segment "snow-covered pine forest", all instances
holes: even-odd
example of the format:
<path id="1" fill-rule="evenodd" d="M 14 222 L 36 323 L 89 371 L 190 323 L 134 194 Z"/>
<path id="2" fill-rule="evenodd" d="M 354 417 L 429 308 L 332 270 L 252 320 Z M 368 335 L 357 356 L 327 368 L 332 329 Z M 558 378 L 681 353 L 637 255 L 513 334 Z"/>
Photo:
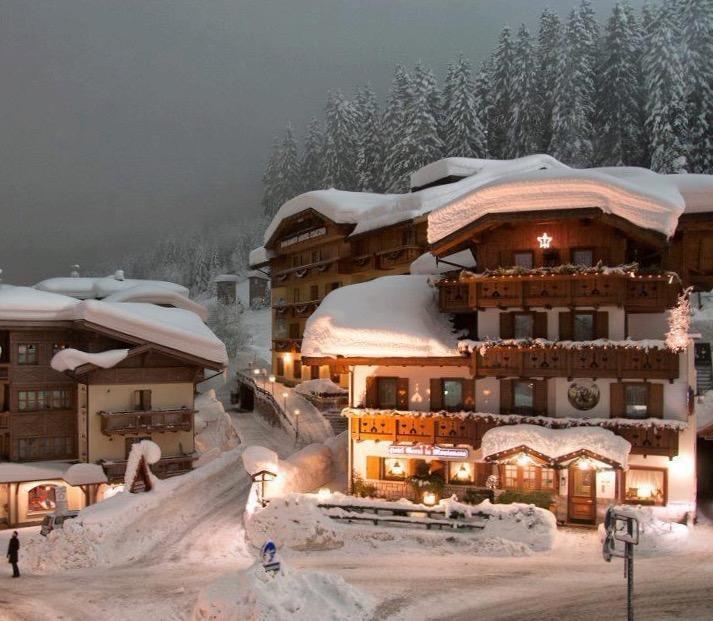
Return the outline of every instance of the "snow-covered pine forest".
<path id="1" fill-rule="evenodd" d="M 617 3 L 609 16 L 597 16 L 588 0 L 584 0 L 565 17 L 545 9 L 534 34 L 523 24 L 516 32 L 505 26 L 491 55 L 477 68 L 463 55 L 449 65 L 441 85 L 430 68 L 419 62 L 413 69 L 397 65 L 390 90 L 381 107 L 376 92 L 369 86 L 358 87 L 350 99 L 337 89 L 329 93 L 322 121 L 316 118 L 308 124 L 301 151 L 291 125 L 274 143 L 264 174 L 263 211 L 273 215 L 283 202 L 304 191 L 330 187 L 355 191 L 398 192 L 408 190 L 408 174 L 427 163 L 446 156 L 512 158 L 543 151 L 574 167 L 635 165 L 667 173 L 713 173 L 713 28 L 713 0 L 668 0 L 655 6 L 646 4 L 638 15 L 626 1 Z"/>

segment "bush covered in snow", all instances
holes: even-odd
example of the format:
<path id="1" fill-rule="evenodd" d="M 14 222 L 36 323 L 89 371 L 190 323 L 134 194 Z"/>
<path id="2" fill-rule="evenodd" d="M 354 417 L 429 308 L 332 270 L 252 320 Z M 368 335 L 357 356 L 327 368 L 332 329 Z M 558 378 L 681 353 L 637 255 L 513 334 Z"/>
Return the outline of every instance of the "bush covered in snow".
<path id="1" fill-rule="evenodd" d="M 320 572 L 307 572 L 290 569 L 283 563 L 281 571 L 274 576 L 268 574 L 257 564 L 245 570 L 224 575 L 200 592 L 193 614 L 193 621 L 315 621 L 355 621 L 370 618 L 374 605 L 372 598 L 348 584 L 340 577 Z"/>

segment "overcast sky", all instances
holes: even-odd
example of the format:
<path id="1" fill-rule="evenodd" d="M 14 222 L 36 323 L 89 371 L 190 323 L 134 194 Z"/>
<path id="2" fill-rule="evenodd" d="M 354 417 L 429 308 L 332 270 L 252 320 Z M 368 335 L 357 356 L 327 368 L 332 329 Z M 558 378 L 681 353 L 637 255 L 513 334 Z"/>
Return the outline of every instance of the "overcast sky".
<path id="1" fill-rule="evenodd" d="M 439 73 L 461 52 L 477 63 L 492 49 L 504 24 L 517 28 L 523 21 L 535 30 L 539 14 L 546 5 L 565 16 L 576 0 L 9 0 L 0 0 L 0 209 L 0 264 L 5 282 L 30 283 L 47 276 L 68 274 L 72 262 L 88 267 L 98 260 L 120 256 L 123 248 L 138 248 L 173 227 L 198 231 L 207 223 L 259 210 L 260 177 L 273 137 L 291 120 L 300 136 L 309 117 L 320 114 L 329 88 L 346 88 L 369 81 L 383 98 L 395 64 L 422 60 Z M 601 21 L 615 0 L 593 0 Z"/>

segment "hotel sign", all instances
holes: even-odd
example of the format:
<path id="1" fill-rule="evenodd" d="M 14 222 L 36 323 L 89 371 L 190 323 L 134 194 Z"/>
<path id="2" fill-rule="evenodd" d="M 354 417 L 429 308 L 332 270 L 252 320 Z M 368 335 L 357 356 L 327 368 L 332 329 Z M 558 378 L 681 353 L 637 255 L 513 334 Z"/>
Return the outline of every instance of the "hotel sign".
<path id="1" fill-rule="evenodd" d="M 458 459 L 466 459 L 470 457 L 470 449 L 463 447 L 444 447 L 436 445 L 427 445 L 423 444 L 415 445 L 407 445 L 391 444 L 388 448 L 389 455 L 412 457 L 432 457 Z"/>

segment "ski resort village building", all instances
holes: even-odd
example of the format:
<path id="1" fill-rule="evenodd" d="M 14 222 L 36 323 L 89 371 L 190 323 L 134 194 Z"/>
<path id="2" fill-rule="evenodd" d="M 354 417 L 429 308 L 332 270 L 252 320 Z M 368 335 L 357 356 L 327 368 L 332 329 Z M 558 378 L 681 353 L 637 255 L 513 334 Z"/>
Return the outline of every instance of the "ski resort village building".
<path id="1" fill-rule="evenodd" d="M 36 523 L 56 507 L 62 487 L 69 509 L 79 509 L 100 499 L 113 484 L 121 483 L 132 443 L 151 438 L 161 448 L 161 459 L 151 467 L 157 476 L 165 477 L 191 470 L 194 457 L 194 386 L 205 377 L 206 370 L 221 371 L 227 362 L 225 348 L 194 311 L 201 308 L 186 297 L 187 291 L 169 283 L 132 282 L 112 277 L 105 279 L 66 278 L 44 281 L 35 288 L 0 285 L 0 508 L 0 525 L 11 526 Z"/>
<path id="2" fill-rule="evenodd" d="M 274 334 L 277 374 L 299 380 L 286 365 L 283 350 L 301 354 L 301 364 L 348 381 L 349 457 L 350 489 L 392 498 L 409 497 L 430 502 L 454 493 L 461 498 L 538 491 L 551 495 L 557 518 L 564 523 L 595 524 L 613 501 L 649 505 L 680 520 L 696 506 L 696 427 L 692 404 L 695 369 L 682 292 L 688 287 L 713 288 L 713 179 L 699 175 L 660 175 L 638 168 L 574 170 L 544 155 L 510 161 L 444 160 L 415 173 L 412 186 L 425 188 L 402 196 L 355 195 L 332 190 L 306 194 L 284 205 L 266 235 L 266 250 L 273 276 L 275 324 L 289 333 Z M 406 275 L 405 263 L 428 249 Z M 313 292 L 300 284 L 312 276 Z M 366 281 L 336 289 L 336 283 Z"/>

